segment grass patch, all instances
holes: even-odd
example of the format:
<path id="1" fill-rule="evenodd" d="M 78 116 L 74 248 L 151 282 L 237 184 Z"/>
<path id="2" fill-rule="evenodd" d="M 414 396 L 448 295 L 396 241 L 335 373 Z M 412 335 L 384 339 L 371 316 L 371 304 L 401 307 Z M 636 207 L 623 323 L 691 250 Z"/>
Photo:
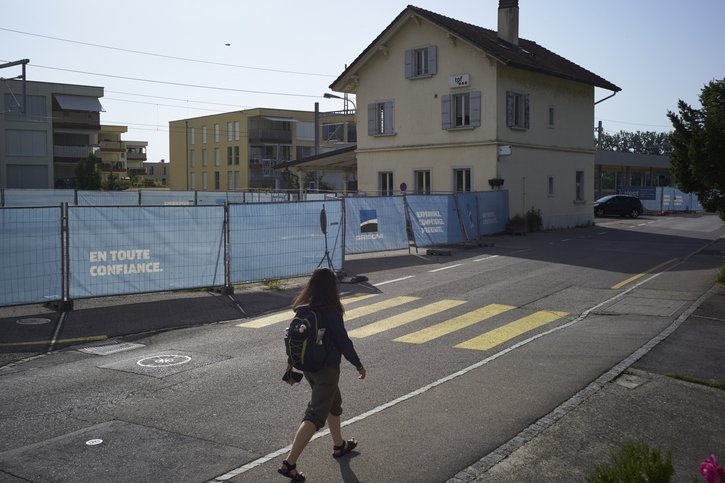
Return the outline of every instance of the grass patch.
<path id="1" fill-rule="evenodd" d="M 269 280 L 265 280 L 261 283 L 269 290 L 276 291 L 280 291 L 284 289 L 284 284 L 282 280 L 278 279 L 267 279 Z"/>
<path id="2" fill-rule="evenodd" d="M 725 267 L 722 267 L 719 272 L 716 280 L 719 285 L 725 287 Z"/>
<path id="3" fill-rule="evenodd" d="M 585 480 L 590 483 L 618 483 L 622 482 L 641 483 L 671 483 L 674 472 L 671 449 L 663 455 L 659 447 L 652 449 L 644 442 L 625 441 L 616 451 L 611 452 L 611 463 L 603 463 L 597 466 L 594 471 Z"/>
<path id="4" fill-rule="evenodd" d="M 665 373 L 666 376 L 688 382 L 703 385 L 721 390 L 725 390 L 725 379 L 716 380 L 704 379 L 682 374 L 674 373 Z"/>

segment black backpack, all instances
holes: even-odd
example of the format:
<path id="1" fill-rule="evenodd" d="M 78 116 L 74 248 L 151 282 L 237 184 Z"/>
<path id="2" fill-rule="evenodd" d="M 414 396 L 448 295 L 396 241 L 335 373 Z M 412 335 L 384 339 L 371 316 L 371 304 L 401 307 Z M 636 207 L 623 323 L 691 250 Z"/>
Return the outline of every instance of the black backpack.
<path id="1" fill-rule="evenodd" d="M 316 312 L 306 307 L 300 307 L 295 310 L 295 315 L 285 332 L 284 341 L 288 362 L 296 369 L 308 372 L 316 372 L 323 367 L 327 352 L 324 337 L 326 329 L 320 324 Z"/>

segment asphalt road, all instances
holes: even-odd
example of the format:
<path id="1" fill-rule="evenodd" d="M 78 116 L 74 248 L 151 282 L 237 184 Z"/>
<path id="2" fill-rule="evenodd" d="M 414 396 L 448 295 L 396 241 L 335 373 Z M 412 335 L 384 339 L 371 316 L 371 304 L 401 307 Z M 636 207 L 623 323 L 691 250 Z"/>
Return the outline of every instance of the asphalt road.
<path id="1" fill-rule="evenodd" d="M 451 257 L 393 253 L 347 258 L 345 270 L 370 277 L 368 284 L 344 284 L 347 325 L 369 374 L 360 382 L 352 365 L 344 365 L 341 384 L 346 434 L 360 440 L 359 449 L 343 460 L 332 460 L 330 439 L 323 434 L 312 442 L 298 464 L 311 481 L 445 481 L 490 453 L 651 340 L 712 286 L 723 257 L 712 245 L 725 231 L 722 221 L 713 216 L 601 218 L 594 227 L 485 239 L 487 246 L 454 247 Z M 28 307 L 0 309 L 4 368 L 0 368 L 0 481 L 199 481 L 283 481 L 275 470 L 293 436 L 310 392 L 303 384 L 291 388 L 280 381 L 285 362 L 281 336 L 289 311 L 273 323 L 269 317 L 288 305 L 302 280 L 295 280 L 279 293 L 248 286 L 231 297 L 202 292 L 78 301 L 75 311 L 59 314 Z M 17 323 L 47 318 L 48 322 Z"/>

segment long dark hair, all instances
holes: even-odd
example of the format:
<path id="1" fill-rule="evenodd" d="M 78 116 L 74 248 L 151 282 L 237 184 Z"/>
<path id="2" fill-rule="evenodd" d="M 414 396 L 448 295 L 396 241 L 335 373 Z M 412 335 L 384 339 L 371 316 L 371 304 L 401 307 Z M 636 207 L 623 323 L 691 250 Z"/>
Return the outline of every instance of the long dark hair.
<path id="1" fill-rule="evenodd" d="M 318 268 L 313 273 L 305 288 L 300 292 L 294 300 L 292 306 L 295 308 L 304 305 L 308 305 L 313 308 L 325 308 L 337 310 L 344 314 L 344 309 L 340 300 L 337 283 L 337 277 L 333 271 L 327 268 Z"/>

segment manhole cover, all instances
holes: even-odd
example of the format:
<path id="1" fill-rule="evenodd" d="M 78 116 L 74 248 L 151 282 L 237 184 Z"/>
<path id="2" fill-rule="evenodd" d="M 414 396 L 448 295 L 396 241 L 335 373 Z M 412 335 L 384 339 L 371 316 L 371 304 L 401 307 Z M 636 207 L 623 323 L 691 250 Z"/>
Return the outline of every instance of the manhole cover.
<path id="1" fill-rule="evenodd" d="M 191 361 L 191 357 L 183 355 L 164 354 L 145 358 L 137 361 L 137 364 L 143 367 L 159 368 L 166 367 L 175 366 L 187 363 Z"/>
<path id="2" fill-rule="evenodd" d="M 51 320 L 47 318 L 26 318 L 24 319 L 18 319 L 15 323 L 22 325 L 40 325 L 47 324 L 51 322 Z"/>

